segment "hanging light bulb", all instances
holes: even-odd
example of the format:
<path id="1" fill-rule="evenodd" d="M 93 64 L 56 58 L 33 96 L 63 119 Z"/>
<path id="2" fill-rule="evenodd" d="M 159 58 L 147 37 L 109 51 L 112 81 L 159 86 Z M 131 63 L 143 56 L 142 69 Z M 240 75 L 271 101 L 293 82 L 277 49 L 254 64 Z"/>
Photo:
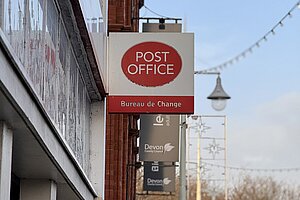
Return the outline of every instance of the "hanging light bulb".
<path id="1" fill-rule="evenodd" d="M 275 30 L 273 29 L 272 28 L 271 32 L 274 36 L 275 34 Z"/>
<path id="2" fill-rule="evenodd" d="M 280 27 L 283 27 L 284 25 L 282 21 L 279 22 Z"/>

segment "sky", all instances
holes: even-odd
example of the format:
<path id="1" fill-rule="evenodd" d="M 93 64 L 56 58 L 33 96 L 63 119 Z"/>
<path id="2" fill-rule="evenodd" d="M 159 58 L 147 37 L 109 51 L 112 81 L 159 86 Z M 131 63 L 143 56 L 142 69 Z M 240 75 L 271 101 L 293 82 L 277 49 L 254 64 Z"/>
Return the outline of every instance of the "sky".
<path id="1" fill-rule="evenodd" d="M 228 166 L 263 169 L 294 168 L 300 167 L 300 94 L 300 64 L 299 60 L 300 46 L 300 7 L 292 11 L 292 17 L 288 17 L 283 21 L 283 25 L 275 29 L 275 34 L 268 35 L 267 40 L 260 43 L 260 47 L 255 49 L 245 57 L 220 71 L 223 88 L 231 97 L 224 111 L 218 112 L 212 109 L 210 103 L 206 98 L 212 91 L 215 86 L 216 77 L 211 75 L 195 75 L 195 115 L 227 115 Z M 195 70 L 201 70 L 216 66 L 236 56 L 254 44 L 280 21 L 297 2 L 297 0 L 287 0 L 283 1 L 277 0 L 247 0 L 243 1 L 237 0 L 220 1 L 210 0 L 189 0 L 185 1 L 173 0 L 145 0 L 145 5 L 150 9 L 163 16 L 182 18 L 185 32 L 193 32 L 195 36 Z M 300 177 L 300 172 L 283 172 L 275 175 L 289 182 L 297 181 L 295 177 Z M 159 17 L 143 7 L 140 12 L 140 17 Z"/>

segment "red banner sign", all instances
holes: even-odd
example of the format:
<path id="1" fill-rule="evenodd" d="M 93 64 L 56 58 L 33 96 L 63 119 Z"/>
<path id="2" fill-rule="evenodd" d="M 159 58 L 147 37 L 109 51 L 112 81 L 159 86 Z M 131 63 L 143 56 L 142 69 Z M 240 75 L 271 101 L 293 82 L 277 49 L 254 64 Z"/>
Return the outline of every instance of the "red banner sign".
<path id="1" fill-rule="evenodd" d="M 109 104 L 108 109 L 109 113 L 120 113 L 120 111 L 123 113 L 161 113 L 178 114 L 182 113 L 191 114 L 194 112 L 194 96 L 183 96 L 185 97 L 179 96 L 109 96 L 108 99 Z"/>

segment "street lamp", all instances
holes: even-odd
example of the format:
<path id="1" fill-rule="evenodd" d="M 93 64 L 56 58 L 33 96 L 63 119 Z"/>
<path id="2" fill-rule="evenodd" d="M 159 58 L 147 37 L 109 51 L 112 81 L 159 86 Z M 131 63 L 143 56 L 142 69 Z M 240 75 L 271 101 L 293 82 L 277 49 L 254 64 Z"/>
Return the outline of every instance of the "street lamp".
<path id="1" fill-rule="evenodd" d="M 186 130 L 187 128 L 186 117 L 185 115 L 181 115 L 181 132 L 180 145 L 181 143 L 180 152 L 180 200 L 186 200 L 187 194 L 186 189 L 187 191 L 186 184 Z M 207 98 L 212 100 L 212 107 L 217 111 L 221 111 L 226 107 L 226 103 L 227 99 L 230 99 L 230 97 L 224 90 L 221 84 L 220 72 L 213 72 L 199 71 L 195 71 L 194 74 L 217 75 L 218 75 L 216 83 L 216 86 L 214 90 Z M 197 160 L 200 161 L 200 159 Z M 199 188 L 198 189 L 200 192 Z"/>
<path id="2" fill-rule="evenodd" d="M 222 111 L 226 107 L 227 99 L 229 99 L 231 98 L 224 90 L 221 83 L 220 72 L 213 72 L 199 71 L 195 71 L 194 74 L 217 75 L 218 75 L 217 79 L 216 80 L 216 85 L 213 91 L 207 98 L 212 100 L 211 104 L 214 110 L 215 109 L 217 111 Z M 197 161 L 197 197 L 195 198 L 200 199 L 201 199 L 201 190 L 200 171 L 200 134 L 198 137 L 198 145 L 197 150 L 198 148 Z M 227 188 L 225 194 L 225 199 L 227 199 Z M 198 118 L 197 116 L 196 120 Z"/>
<path id="3" fill-rule="evenodd" d="M 227 99 L 229 99 L 231 98 L 224 90 L 221 84 L 221 79 L 219 75 L 218 76 L 216 82 L 216 86 L 214 90 L 207 98 L 212 100 L 212 107 L 217 111 L 222 111 L 226 106 Z"/>
<path id="4" fill-rule="evenodd" d="M 194 74 L 201 74 L 214 75 L 218 75 L 216 82 L 216 84 L 215 88 L 211 94 L 206 98 L 212 100 L 212 104 L 211 104 L 214 110 L 215 109 L 217 111 L 221 111 L 226 107 L 227 99 L 229 99 L 231 98 L 224 90 L 221 83 L 220 72 L 209 72 L 199 71 L 195 71 Z"/>

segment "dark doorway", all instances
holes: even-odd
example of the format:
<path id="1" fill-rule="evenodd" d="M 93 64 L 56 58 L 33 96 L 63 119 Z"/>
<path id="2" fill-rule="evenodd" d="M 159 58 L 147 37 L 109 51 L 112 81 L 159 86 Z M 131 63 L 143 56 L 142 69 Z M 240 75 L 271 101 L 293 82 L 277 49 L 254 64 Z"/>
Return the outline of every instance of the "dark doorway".
<path id="1" fill-rule="evenodd" d="M 11 187 L 10 196 L 10 200 L 19 200 L 20 198 L 20 178 L 18 177 L 13 173 L 11 175 Z"/>

